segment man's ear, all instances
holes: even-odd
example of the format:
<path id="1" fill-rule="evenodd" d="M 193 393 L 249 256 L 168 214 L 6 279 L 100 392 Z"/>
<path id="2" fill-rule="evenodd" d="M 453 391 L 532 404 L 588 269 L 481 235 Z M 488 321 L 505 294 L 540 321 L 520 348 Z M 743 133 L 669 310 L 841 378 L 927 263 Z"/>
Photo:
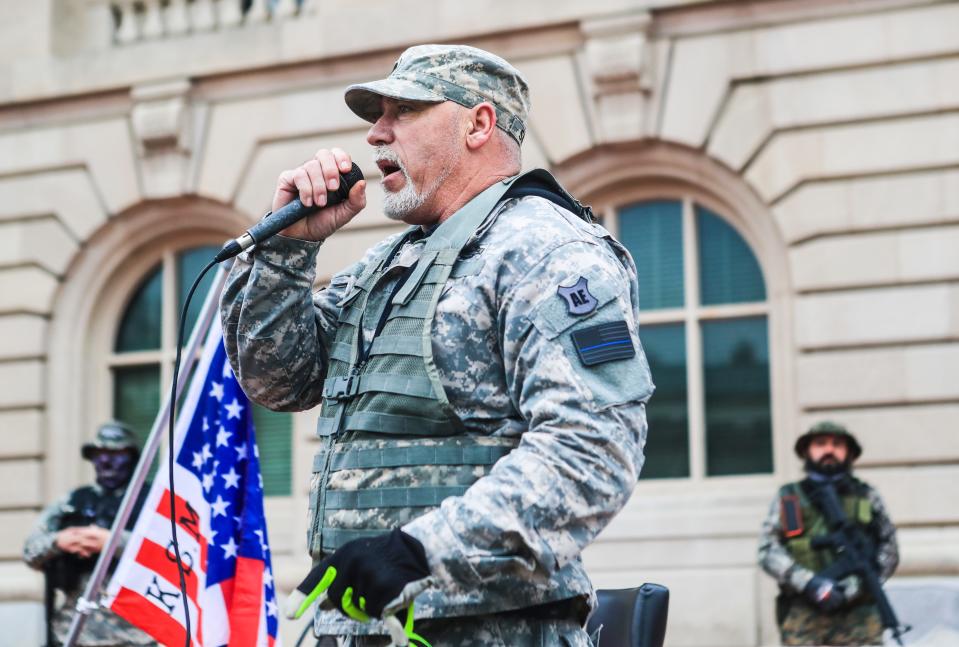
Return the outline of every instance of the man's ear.
<path id="1" fill-rule="evenodd" d="M 466 145 L 471 150 L 477 150 L 483 146 L 492 137 L 495 132 L 496 126 L 496 114 L 492 105 L 487 102 L 483 102 L 472 108 L 467 122 L 466 137 Z"/>

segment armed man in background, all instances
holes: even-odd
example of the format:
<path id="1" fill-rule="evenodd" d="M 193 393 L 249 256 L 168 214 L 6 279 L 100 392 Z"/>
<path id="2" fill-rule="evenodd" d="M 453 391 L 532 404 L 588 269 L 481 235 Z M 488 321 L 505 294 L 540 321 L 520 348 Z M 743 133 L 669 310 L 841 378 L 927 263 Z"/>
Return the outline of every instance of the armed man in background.
<path id="1" fill-rule="evenodd" d="M 759 565 L 781 585 L 777 601 L 777 617 L 783 645 L 881 645 L 884 624 L 891 624 L 881 617 L 875 596 L 870 594 L 860 575 L 848 575 L 836 581 L 834 567 L 839 557 L 834 545 L 827 545 L 835 524 L 820 502 L 828 486 L 839 496 L 836 509 L 862 537 L 868 569 L 883 582 L 891 576 L 899 562 L 895 529 L 876 490 L 851 474 L 852 463 L 863 453 L 860 444 L 844 427 L 832 422 L 821 422 L 811 428 L 796 441 L 795 452 L 805 463 L 806 479 L 783 486 L 772 504 L 762 527 L 759 550 Z"/>
<path id="2" fill-rule="evenodd" d="M 352 647 L 387 645 L 390 621 L 415 598 L 416 629 L 435 647 L 590 645 L 583 626 L 596 599 L 579 554 L 628 500 L 642 465 L 646 431 L 645 403 L 654 389 L 638 335 L 637 271 L 628 253 L 545 170 L 519 176 L 529 103 L 527 85 L 519 71 L 498 56 L 465 45 L 411 47 L 399 58 L 388 78 L 347 88 L 345 103 L 371 125 L 367 138 L 383 176 L 385 215 L 412 226 L 371 248 L 360 261 L 333 276 L 328 287 L 311 294 L 322 244 L 365 206 L 365 182 L 355 184 L 346 202 L 324 209 L 237 257 L 220 301 L 225 341 L 235 372 L 250 398 L 276 410 L 303 410 L 323 403 L 317 432 L 323 445 L 314 462 L 308 544 L 317 569 L 298 589 L 287 612 L 298 617 L 320 593 L 328 596 L 314 622 L 325 644 L 344 636 Z M 297 198 L 322 207 L 353 161 L 345 151 L 333 148 L 280 175 L 273 210 Z"/>
<path id="3" fill-rule="evenodd" d="M 24 546 L 24 560 L 32 568 L 43 571 L 45 576 L 45 604 L 48 646 L 59 645 L 65 641 L 77 602 L 104 546 L 139 457 L 139 452 L 132 429 L 120 422 L 110 421 L 99 427 L 95 441 L 83 444 L 81 457 L 92 462 L 96 473 L 96 484 L 78 487 L 61 499 L 45 508 Z M 85 647 L 106 647 L 156 644 L 151 638 L 108 610 L 97 608 L 90 615 L 77 645 Z M 131 523 L 136 519 L 136 508 L 131 517 Z"/>

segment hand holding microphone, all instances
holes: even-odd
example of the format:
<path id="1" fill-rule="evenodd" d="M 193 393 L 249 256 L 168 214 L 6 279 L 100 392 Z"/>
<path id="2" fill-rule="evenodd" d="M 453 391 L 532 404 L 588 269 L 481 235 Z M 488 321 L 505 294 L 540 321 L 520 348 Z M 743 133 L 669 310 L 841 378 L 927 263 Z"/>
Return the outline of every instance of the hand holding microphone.
<path id="1" fill-rule="evenodd" d="M 279 177 L 271 213 L 241 236 L 225 245 L 215 258 L 217 263 L 233 257 L 245 249 L 278 233 L 290 237 L 314 241 L 324 240 L 355 217 L 366 205 L 365 189 L 366 185 L 362 172 L 341 149 L 321 149 L 313 158 L 297 168 L 283 172 Z"/>

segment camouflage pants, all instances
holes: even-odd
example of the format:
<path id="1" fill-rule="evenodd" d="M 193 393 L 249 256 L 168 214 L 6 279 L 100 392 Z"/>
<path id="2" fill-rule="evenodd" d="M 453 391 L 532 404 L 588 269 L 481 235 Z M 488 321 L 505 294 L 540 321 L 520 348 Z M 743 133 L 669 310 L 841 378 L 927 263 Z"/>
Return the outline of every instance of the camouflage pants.
<path id="1" fill-rule="evenodd" d="M 527 620 L 515 617 L 504 617 L 496 615 L 461 618 L 417 621 L 415 628 L 416 633 L 422 636 L 434 647 L 593 647 L 585 631 L 577 622 L 568 620 Z M 317 647 L 386 647 L 391 644 L 389 638 L 380 636 L 328 637 L 321 637 Z"/>
<path id="2" fill-rule="evenodd" d="M 840 646 L 881 645 L 883 629 L 877 609 L 872 605 L 859 605 L 831 614 L 826 614 L 800 600 L 794 600 L 791 605 L 787 614 L 780 626 L 782 645 L 819 645 Z"/>

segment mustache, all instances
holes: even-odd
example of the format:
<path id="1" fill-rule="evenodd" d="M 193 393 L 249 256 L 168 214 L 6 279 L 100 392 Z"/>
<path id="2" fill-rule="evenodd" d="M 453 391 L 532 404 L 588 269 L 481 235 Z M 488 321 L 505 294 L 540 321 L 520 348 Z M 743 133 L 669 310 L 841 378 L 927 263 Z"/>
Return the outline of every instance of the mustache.
<path id="1" fill-rule="evenodd" d="M 386 162 L 399 168 L 404 175 L 407 174 L 405 165 L 399 157 L 396 152 L 385 145 L 379 145 L 374 148 L 373 155 L 374 163 Z"/>

